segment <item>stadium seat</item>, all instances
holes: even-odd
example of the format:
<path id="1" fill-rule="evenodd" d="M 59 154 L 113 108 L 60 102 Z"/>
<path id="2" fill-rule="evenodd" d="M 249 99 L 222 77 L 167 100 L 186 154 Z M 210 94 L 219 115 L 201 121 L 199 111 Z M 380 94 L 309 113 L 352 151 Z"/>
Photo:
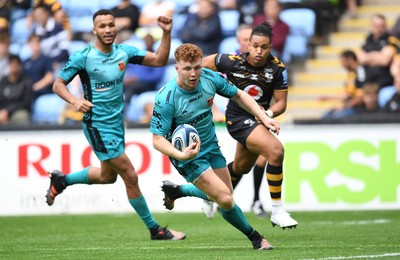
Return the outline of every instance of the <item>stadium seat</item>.
<path id="1" fill-rule="evenodd" d="M 218 14 L 220 18 L 223 36 L 223 37 L 227 37 L 234 36 L 239 25 L 239 18 L 240 14 L 238 10 L 220 10 Z"/>
<path id="2" fill-rule="evenodd" d="M 147 49 L 146 48 L 144 41 L 140 38 L 135 35 L 134 34 L 131 38 L 123 42 L 123 44 L 125 44 L 136 47 L 137 48 L 143 50 Z"/>
<path id="3" fill-rule="evenodd" d="M 140 119 L 144 114 L 143 110 L 143 106 L 148 102 L 154 102 L 155 97 L 157 93 L 157 91 L 148 91 L 132 97 L 130 102 L 126 109 L 126 119 L 131 122 L 138 122 Z"/>
<path id="4" fill-rule="evenodd" d="M 237 41 L 236 36 L 230 36 L 232 37 L 228 37 L 222 40 L 219 46 L 219 52 L 222 53 L 236 53 L 236 52 L 239 48 L 240 47 Z"/>
<path id="5" fill-rule="evenodd" d="M 69 0 L 67 5 L 66 3 L 65 8 L 65 9 L 69 16 L 72 21 L 73 17 L 91 16 L 97 11 L 101 8 L 100 3 L 100 1 L 96 1 L 78 0 Z"/>
<path id="6" fill-rule="evenodd" d="M 104 9 L 111 9 L 115 7 L 120 3 L 121 3 L 121 0 L 101 0 L 100 7 Z"/>
<path id="7" fill-rule="evenodd" d="M 32 123 L 43 124 L 47 123 L 50 124 L 57 124 L 60 114 L 66 103 L 59 97 L 55 94 L 44 94 L 46 95 L 39 96 L 36 100 L 32 106 Z"/>
<path id="8" fill-rule="evenodd" d="M 73 40 L 75 41 L 71 41 L 68 47 L 68 51 L 70 55 L 77 51 L 84 49 L 88 44 L 84 41 L 78 40 Z"/>
<path id="9" fill-rule="evenodd" d="M 10 30 L 11 43 L 26 43 L 31 32 L 28 28 L 27 25 L 27 18 L 23 17 L 25 18 L 20 18 L 13 21 L 12 21 L 11 25 Z"/>
<path id="10" fill-rule="evenodd" d="M 177 73 L 175 68 L 175 64 L 171 64 L 166 66 L 163 77 L 160 81 L 157 87 L 155 88 L 159 89 L 163 86 L 170 80 L 176 76 L 177 76 Z"/>
<path id="11" fill-rule="evenodd" d="M 174 53 L 177 47 L 178 47 L 183 44 L 181 40 L 177 38 L 172 38 L 171 41 L 170 52 L 169 57 L 169 61 L 175 63 L 175 58 Z M 156 50 L 160 44 L 160 40 L 154 43 L 154 50 Z"/>
<path id="12" fill-rule="evenodd" d="M 289 25 L 290 29 L 288 37 L 287 37 L 282 56 L 282 60 L 287 63 L 291 61 L 292 58 L 306 58 L 309 53 L 309 46 L 311 39 L 315 34 L 315 29 L 316 17 L 315 13 L 311 9 L 303 8 L 295 8 L 291 9 L 288 9 L 281 11 L 280 18 Z"/>
<path id="13" fill-rule="evenodd" d="M 70 17 L 70 21 L 73 33 L 74 32 L 92 32 L 93 28 L 93 24 L 92 15 L 85 15 L 81 16 L 74 16 Z"/>

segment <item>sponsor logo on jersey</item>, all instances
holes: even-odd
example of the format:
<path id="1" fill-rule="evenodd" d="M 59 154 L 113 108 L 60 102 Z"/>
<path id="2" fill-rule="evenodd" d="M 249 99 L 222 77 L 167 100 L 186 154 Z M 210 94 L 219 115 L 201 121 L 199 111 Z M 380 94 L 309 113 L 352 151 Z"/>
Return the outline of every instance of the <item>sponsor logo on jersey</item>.
<path id="1" fill-rule="evenodd" d="M 247 93 L 251 96 L 257 101 L 258 100 L 263 96 L 263 92 L 262 88 L 256 85 L 250 85 L 246 87 L 245 86 L 244 91 Z"/>
<path id="2" fill-rule="evenodd" d="M 190 103 L 195 101 L 201 98 L 202 98 L 203 95 L 201 94 L 193 98 L 188 101 Z"/>
<path id="3" fill-rule="evenodd" d="M 258 80 L 258 75 L 256 74 L 252 74 L 251 76 L 251 80 Z"/>
<path id="4" fill-rule="evenodd" d="M 233 76 L 239 78 L 245 78 L 245 75 L 237 73 L 232 73 Z"/>
<path id="5" fill-rule="evenodd" d="M 103 70 L 98 69 L 100 68 L 96 68 L 91 72 L 91 76 L 96 77 L 97 77 L 101 76 L 105 74 L 105 71 Z"/>
<path id="6" fill-rule="evenodd" d="M 118 63 L 118 64 L 120 71 L 123 71 L 125 68 L 125 62 L 122 61 Z"/>
<path id="7" fill-rule="evenodd" d="M 109 58 L 102 60 L 102 63 L 108 63 L 114 60 L 113 58 Z"/>
<path id="8" fill-rule="evenodd" d="M 265 76 L 265 78 L 268 83 L 272 82 L 273 78 L 273 74 L 266 72 L 264 76 Z"/>
<path id="9" fill-rule="evenodd" d="M 120 78 L 115 80 L 100 82 L 95 83 L 96 92 L 97 91 L 102 91 L 107 90 L 111 87 L 113 87 L 117 85 L 122 83 L 123 81 L 123 77 Z"/>

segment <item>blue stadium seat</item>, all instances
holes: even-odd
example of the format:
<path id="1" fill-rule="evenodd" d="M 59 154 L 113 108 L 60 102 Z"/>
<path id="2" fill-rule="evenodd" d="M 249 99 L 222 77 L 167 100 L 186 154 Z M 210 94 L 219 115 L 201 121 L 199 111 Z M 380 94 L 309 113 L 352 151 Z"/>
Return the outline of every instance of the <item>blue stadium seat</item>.
<path id="1" fill-rule="evenodd" d="M 174 53 L 177 47 L 178 47 L 183 44 L 181 40 L 177 38 L 172 38 L 171 41 L 170 51 L 169 58 L 170 61 L 175 61 Z M 154 43 L 154 50 L 156 50 L 160 44 L 160 40 Z"/>
<path id="2" fill-rule="evenodd" d="M 159 89 L 163 86 L 170 80 L 174 77 L 178 75 L 177 74 L 175 67 L 175 64 L 171 64 L 166 66 L 163 77 L 160 81 L 157 87 L 157 89 Z"/>
<path id="3" fill-rule="evenodd" d="M 237 41 L 236 36 L 230 36 L 232 37 L 228 37 L 222 40 L 219 46 L 219 52 L 222 53 L 236 53 L 236 52 L 239 48 L 240 47 L 238 42 Z"/>
<path id="4" fill-rule="evenodd" d="M 78 40 L 73 40 L 75 41 L 71 41 L 68 47 L 68 51 L 70 55 L 77 51 L 84 49 L 84 48 L 89 44 L 84 41 Z"/>
<path id="5" fill-rule="evenodd" d="M 101 9 L 100 2 L 101 1 L 75 0 L 69 0 L 67 5 L 66 3 L 65 8 L 65 9 L 69 16 L 71 21 L 73 17 L 92 16 L 93 14 L 94 13 L 100 9 Z"/>
<path id="6" fill-rule="evenodd" d="M 32 107 L 32 123 L 43 124 L 47 123 L 50 124 L 57 124 L 60 114 L 62 110 L 66 104 L 64 100 L 63 100 L 55 94 L 47 94 L 38 97 L 34 103 Z"/>
<path id="7" fill-rule="evenodd" d="M 13 21 L 12 22 L 10 26 L 10 31 L 11 43 L 26 43 L 31 32 L 27 27 L 27 18 L 23 17 L 25 18 L 20 18 Z"/>
<path id="8" fill-rule="evenodd" d="M 126 110 L 126 119 L 131 122 L 138 122 L 140 119 L 144 114 L 143 107 L 146 103 L 151 102 L 155 103 L 154 102 L 155 96 L 157 93 L 157 91 L 148 91 L 132 97 L 131 101 L 127 107 Z"/>
<path id="9" fill-rule="evenodd" d="M 74 32 L 92 32 L 93 28 L 93 22 L 92 15 L 85 15 L 81 16 L 74 16 L 70 17 L 70 21 L 73 33 Z"/>
<path id="10" fill-rule="evenodd" d="M 144 41 L 140 38 L 135 35 L 134 34 L 131 38 L 123 42 L 123 44 L 125 44 L 136 47 L 137 48 L 143 50 L 147 49 L 146 48 Z"/>
<path id="11" fill-rule="evenodd" d="M 315 30 L 316 16 L 313 10 L 305 8 L 294 8 L 292 9 L 288 9 L 281 11 L 280 18 L 289 25 L 290 31 L 286 41 L 282 56 L 282 60 L 287 63 L 291 61 L 292 58 L 306 58 L 309 53 L 309 46 L 311 39 L 315 34 Z"/>
<path id="12" fill-rule="evenodd" d="M 240 14 L 238 10 L 220 10 L 218 14 L 220 18 L 223 36 L 223 37 L 227 37 L 234 36 L 239 25 L 239 18 Z"/>
<path id="13" fill-rule="evenodd" d="M 117 6 L 120 2 L 121 4 L 121 0 L 101 0 L 100 7 L 104 9 L 112 9 L 112 8 Z"/>

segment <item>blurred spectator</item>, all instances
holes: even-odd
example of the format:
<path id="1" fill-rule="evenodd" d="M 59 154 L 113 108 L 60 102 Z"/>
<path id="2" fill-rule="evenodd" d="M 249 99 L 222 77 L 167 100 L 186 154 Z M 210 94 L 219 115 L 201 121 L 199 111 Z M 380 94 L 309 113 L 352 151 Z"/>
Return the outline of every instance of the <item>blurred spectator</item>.
<path id="1" fill-rule="evenodd" d="M 150 1 L 145 4 L 142 9 L 140 15 L 139 20 L 139 24 L 140 28 L 137 29 L 136 33 L 139 37 L 143 38 L 146 34 L 150 33 L 156 41 L 160 39 L 162 34 L 162 30 L 157 26 L 157 20 L 159 16 L 173 17 L 175 10 L 175 5 L 174 1 L 170 0 L 158 0 L 154 1 Z"/>
<path id="2" fill-rule="evenodd" d="M 41 37 L 41 47 L 43 54 L 51 58 L 53 62 L 57 69 L 63 64 L 67 61 L 68 57 L 69 34 L 60 23 L 56 22 L 51 13 L 50 7 L 46 5 L 39 5 L 34 8 L 33 13 L 34 20 L 36 23 L 33 32 Z"/>
<path id="3" fill-rule="evenodd" d="M 10 55 L 8 64 L 9 68 L 9 74 L 0 81 L 0 124 L 4 125 L 11 124 L 26 125 L 30 123 L 30 113 L 32 97 L 33 95 L 31 82 L 29 78 L 23 74 L 21 60 L 17 55 Z"/>
<path id="4" fill-rule="evenodd" d="M 400 39 L 400 15 L 396 20 L 390 31 L 390 34 L 394 36 L 398 39 Z"/>
<path id="5" fill-rule="evenodd" d="M 54 79 L 54 75 L 52 67 L 52 62 L 50 58 L 42 54 L 41 47 L 41 41 L 40 36 L 36 35 L 31 35 L 28 40 L 28 44 L 31 51 L 31 57 L 26 60 L 23 65 L 25 75 L 27 75 L 31 79 L 33 92 L 33 103 L 38 96 L 52 93 L 52 87 Z"/>
<path id="6" fill-rule="evenodd" d="M 114 13 L 116 27 L 121 41 L 127 40 L 136 30 L 139 26 L 139 22 L 140 12 L 139 8 L 134 4 L 129 1 L 131 0 L 121 0 L 121 2 L 115 7 L 110 10 Z"/>
<path id="7" fill-rule="evenodd" d="M 395 80 L 395 85 L 396 91 L 394 94 L 385 105 L 385 111 L 393 113 L 400 113 L 400 84 L 399 79 Z"/>
<path id="8" fill-rule="evenodd" d="M 397 44 L 396 46 L 397 39 L 389 35 L 385 16 L 381 14 L 375 14 L 371 19 L 371 30 L 361 50 L 356 54 L 360 64 L 364 66 L 366 74 L 366 81 L 377 83 L 381 88 L 393 85 L 393 79 L 390 73 L 390 65 L 396 52 Z"/>
<path id="9" fill-rule="evenodd" d="M 273 33 L 272 54 L 280 58 L 282 54 L 286 40 L 290 30 L 289 26 L 283 21 L 280 18 L 281 9 L 281 5 L 278 0 L 265 0 L 263 9 L 264 13 L 257 15 L 254 19 L 253 24 L 253 28 L 262 22 L 267 21 L 271 24 Z"/>
<path id="10" fill-rule="evenodd" d="M 370 114 L 383 112 L 382 111 L 378 104 L 378 99 L 379 85 L 375 83 L 367 82 L 365 83 L 364 83 L 362 88 L 364 93 L 362 97 L 362 103 L 359 105 L 355 107 L 355 114 L 352 116 L 356 116 L 362 114 Z"/>
<path id="11" fill-rule="evenodd" d="M 397 50 L 397 54 L 394 58 L 390 68 L 391 75 L 393 76 L 394 80 L 394 86 L 396 91 L 393 95 L 388 101 L 385 106 L 385 110 L 389 112 L 399 113 L 400 111 L 400 45 L 399 43 Z"/>
<path id="12" fill-rule="evenodd" d="M 34 0 L 34 4 L 33 7 L 42 6 L 42 5 L 47 6 L 56 22 L 62 25 L 64 29 L 68 32 L 69 36 L 69 40 L 73 38 L 72 28 L 70 23 L 69 18 L 65 10 L 64 10 L 60 1 L 54 0 Z"/>
<path id="13" fill-rule="evenodd" d="M 180 38 L 183 43 L 191 43 L 196 45 L 202 49 L 204 56 L 216 53 L 218 52 L 219 45 L 222 39 L 222 31 L 220 19 L 218 15 L 219 8 L 217 3 L 211 0 L 197 0 L 198 8 L 197 13 L 190 13 L 187 18 L 183 26 L 179 31 Z"/>
<path id="14" fill-rule="evenodd" d="M 140 94 L 144 92 L 156 90 L 156 88 L 163 76 L 165 71 L 165 67 L 154 67 L 144 66 L 133 64 L 128 64 L 126 70 L 124 80 L 124 94 L 126 106 L 130 103 L 132 96 Z M 154 52 L 153 45 L 154 47 L 154 39 L 149 33 L 144 37 L 144 41 L 146 45 L 146 50 L 149 51 Z"/>
<path id="15" fill-rule="evenodd" d="M 239 45 L 239 49 L 236 51 L 236 55 L 237 54 L 245 52 L 248 52 L 248 47 L 250 39 L 250 36 L 252 31 L 252 27 L 249 25 L 245 24 L 241 24 L 236 31 L 236 38 Z"/>
<path id="16" fill-rule="evenodd" d="M 340 58 L 341 65 L 348 71 L 347 78 L 343 95 L 333 96 L 321 96 L 319 101 L 334 100 L 340 100 L 341 102 L 337 107 L 327 112 L 323 117 L 323 119 L 337 119 L 345 117 L 355 113 L 355 109 L 354 108 L 362 104 L 363 89 L 362 87 L 365 81 L 365 72 L 362 66 L 358 65 L 356 54 L 350 50 L 346 50 L 341 53 Z"/>
<path id="17" fill-rule="evenodd" d="M 9 53 L 10 39 L 8 34 L 6 31 L 2 31 L 1 33 L 0 31 L 0 80 L 4 77 L 8 75 L 8 70 L 9 72 L 8 65 Z"/>
<path id="18" fill-rule="evenodd" d="M 11 19 L 22 18 L 20 17 L 12 17 L 12 12 L 14 8 L 14 15 L 17 8 L 23 11 L 23 15 L 29 9 L 31 4 L 31 0 L 0 0 L 0 32 L 4 31 L 9 32 L 9 27 L 12 22 Z"/>
<path id="19" fill-rule="evenodd" d="M 243 23 L 251 25 L 253 24 L 254 18 L 256 15 L 262 13 L 264 0 L 236 0 L 236 4 L 234 8 L 238 10 L 240 14 L 239 19 L 239 24 L 243 24 Z M 231 6 L 233 5 L 232 3 Z"/>
<path id="20" fill-rule="evenodd" d="M 144 124 L 149 124 L 151 120 L 153 113 L 154 106 L 154 102 L 148 101 L 150 102 L 146 102 L 143 106 L 143 110 L 144 114 L 140 117 L 139 122 L 139 123 Z"/>

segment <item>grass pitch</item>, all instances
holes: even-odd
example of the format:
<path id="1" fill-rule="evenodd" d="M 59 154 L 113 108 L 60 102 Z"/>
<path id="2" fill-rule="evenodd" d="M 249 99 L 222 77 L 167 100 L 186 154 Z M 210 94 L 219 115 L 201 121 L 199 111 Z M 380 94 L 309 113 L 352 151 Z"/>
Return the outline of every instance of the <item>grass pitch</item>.
<path id="1" fill-rule="evenodd" d="M 370 258 L 381 259 L 385 258 L 400 259 L 400 211 L 380 211 L 332 212 L 292 212 L 292 216 L 300 223 L 296 229 L 287 229 L 273 228 L 268 219 L 258 219 L 251 213 L 245 213 L 252 226 L 265 236 L 274 247 L 272 251 L 257 251 L 252 249 L 251 242 L 238 231 L 225 222 L 218 213 L 213 220 L 208 220 L 200 213 L 173 213 L 153 214 L 160 224 L 186 233 L 187 237 L 185 241 L 151 241 L 148 232 L 136 214 L 112 215 L 69 215 L 14 217 L 0 217 L 0 259 L 158 259 L 277 259 L 366 259 Z"/>

